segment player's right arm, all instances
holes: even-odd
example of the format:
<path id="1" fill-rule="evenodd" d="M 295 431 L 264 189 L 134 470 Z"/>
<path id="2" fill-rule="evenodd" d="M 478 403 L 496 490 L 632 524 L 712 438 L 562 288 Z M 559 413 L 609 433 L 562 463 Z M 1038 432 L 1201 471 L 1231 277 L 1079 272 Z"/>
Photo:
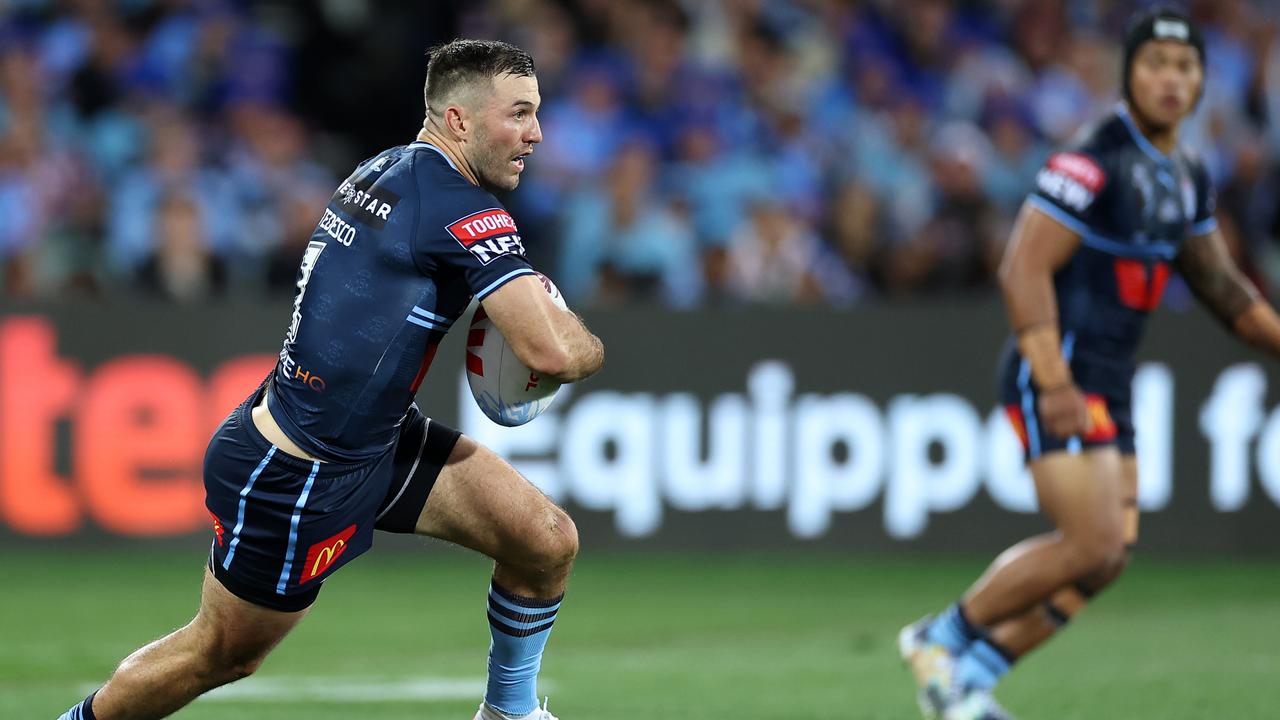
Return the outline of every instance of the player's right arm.
<path id="1" fill-rule="evenodd" d="M 540 279 L 533 274 L 513 279 L 482 299 L 481 303 L 487 315 L 501 333 L 520 361 L 531 370 L 562 382 L 572 382 L 588 377 L 599 370 L 604 360 L 603 344 L 572 311 L 563 310 L 554 303 Z"/>
<path id="2" fill-rule="evenodd" d="M 1021 210 L 1000 267 L 999 276 L 1006 308 L 1022 357 L 1030 364 L 1032 379 L 1038 389 L 1040 418 L 1049 432 L 1061 438 L 1083 433 L 1088 427 L 1088 414 L 1084 395 L 1073 379 L 1070 367 L 1063 356 L 1053 276 L 1075 253 L 1081 242 L 1080 236 L 1030 203 L 1026 203 Z"/>

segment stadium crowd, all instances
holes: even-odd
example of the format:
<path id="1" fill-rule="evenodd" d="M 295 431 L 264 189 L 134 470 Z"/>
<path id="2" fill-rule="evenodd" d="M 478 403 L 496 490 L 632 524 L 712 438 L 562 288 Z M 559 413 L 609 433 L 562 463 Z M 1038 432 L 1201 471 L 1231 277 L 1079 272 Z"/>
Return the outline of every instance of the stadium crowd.
<path id="1" fill-rule="evenodd" d="M 306 3 L 218 0 L 0 0 L 0 299 L 145 296 L 177 301 L 290 295 L 301 249 L 338 181 L 359 159 L 412 139 L 420 123 L 424 50 L 454 36 L 506 38 L 530 51 L 538 64 L 544 135 L 519 189 L 508 198 L 535 265 L 549 271 L 576 307 L 652 301 L 683 309 L 713 303 L 854 304 L 879 298 L 993 293 L 993 273 L 1018 208 L 1047 154 L 1118 101 L 1118 36 L 1138 3 L 1121 0 L 504 0 L 415 3 L 363 0 Z M 1260 0 L 1193 0 L 1189 10 L 1206 31 L 1207 92 L 1183 139 L 1203 155 L 1219 188 L 1219 219 L 1237 258 L 1263 289 L 1280 290 L 1280 53 L 1276 15 Z"/>

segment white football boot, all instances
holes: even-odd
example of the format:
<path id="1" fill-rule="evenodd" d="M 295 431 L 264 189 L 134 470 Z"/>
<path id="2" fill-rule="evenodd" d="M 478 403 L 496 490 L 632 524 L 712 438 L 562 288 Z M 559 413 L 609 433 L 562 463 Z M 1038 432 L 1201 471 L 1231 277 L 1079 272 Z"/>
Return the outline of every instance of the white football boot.
<path id="1" fill-rule="evenodd" d="M 945 714 L 950 704 L 956 700 L 953 679 L 953 671 L 956 658 L 945 646 L 927 640 L 927 628 L 934 618 L 930 615 L 902 629 L 898 636 L 899 655 L 911 670 L 918 689 L 917 702 L 925 720 L 951 720 L 951 716 Z"/>
<path id="2" fill-rule="evenodd" d="M 947 707 L 942 716 L 943 720 L 1014 720 L 1012 716 L 1001 707 L 989 690 L 982 690 L 974 689 L 963 693 L 959 698 L 955 698 Z"/>

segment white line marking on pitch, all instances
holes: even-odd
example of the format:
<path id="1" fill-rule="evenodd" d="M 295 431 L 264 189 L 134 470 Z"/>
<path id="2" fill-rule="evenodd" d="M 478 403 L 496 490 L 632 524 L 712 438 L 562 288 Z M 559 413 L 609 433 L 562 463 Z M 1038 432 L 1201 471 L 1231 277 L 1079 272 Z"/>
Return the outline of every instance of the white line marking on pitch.
<path id="1" fill-rule="evenodd" d="M 339 677 L 253 677 L 216 689 L 202 696 L 201 701 L 220 702 L 287 702 L 312 701 L 360 703 L 379 702 L 478 700 L 485 694 L 486 682 L 485 678 L 424 678 L 390 681 L 367 678 Z M 539 685 L 539 692 L 549 692 L 551 685 L 543 680 Z M 98 685 L 84 685 L 82 693 L 92 692 Z"/>

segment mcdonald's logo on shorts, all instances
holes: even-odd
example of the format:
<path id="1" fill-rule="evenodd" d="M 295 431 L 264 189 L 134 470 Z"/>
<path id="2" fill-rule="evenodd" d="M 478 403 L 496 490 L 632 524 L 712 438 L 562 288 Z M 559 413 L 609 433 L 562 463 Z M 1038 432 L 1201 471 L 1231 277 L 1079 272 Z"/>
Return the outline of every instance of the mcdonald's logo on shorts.
<path id="1" fill-rule="evenodd" d="M 1089 425 L 1083 439 L 1088 442 L 1104 442 L 1115 440 L 1118 433 L 1116 424 L 1110 414 L 1105 397 L 1097 394 L 1089 394 L 1085 397 L 1089 420 Z"/>
<path id="2" fill-rule="evenodd" d="M 349 540 L 356 530 L 357 526 L 353 524 L 340 532 L 311 546 L 307 553 L 299 584 L 314 579 L 328 570 L 347 548 Z"/>

